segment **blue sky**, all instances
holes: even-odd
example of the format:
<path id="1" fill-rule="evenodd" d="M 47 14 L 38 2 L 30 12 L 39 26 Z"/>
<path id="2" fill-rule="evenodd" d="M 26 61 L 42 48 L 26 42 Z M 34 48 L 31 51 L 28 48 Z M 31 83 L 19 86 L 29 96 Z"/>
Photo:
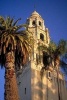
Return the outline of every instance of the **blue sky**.
<path id="1" fill-rule="evenodd" d="M 55 41 L 56 42 L 57 42 L 62 38 L 66 40 L 67 38 L 67 0 L 0 0 L 0 15 L 5 16 L 5 17 L 8 16 L 14 17 L 16 19 L 21 17 L 23 19 L 19 22 L 24 23 L 25 23 L 27 18 L 31 15 L 32 12 L 36 9 L 36 10 L 42 17 L 45 21 L 45 24 L 46 26 L 49 30 L 50 35 L 51 39 Z M 34 10 L 34 5 L 36 6 Z"/>
<path id="2" fill-rule="evenodd" d="M 16 19 L 21 18 L 23 19 L 19 22 L 21 23 L 25 23 L 27 18 L 31 15 L 32 12 L 36 9 L 36 10 L 42 17 L 45 21 L 45 25 L 49 30 L 50 35 L 51 39 L 57 43 L 60 39 L 64 39 L 67 40 L 67 0 L 0 0 L 0 15 L 5 17 L 8 16 L 14 17 Z M 0 95 L 0 100 L 3 100 L 3 84 L 2 86 L 1 83 L 2 85 L 4 81 L 3 76 L 4 78 L 4 71 L 0 69 Z M 35 4 L 35 8 L 34 10 L 34 6 Z"/>

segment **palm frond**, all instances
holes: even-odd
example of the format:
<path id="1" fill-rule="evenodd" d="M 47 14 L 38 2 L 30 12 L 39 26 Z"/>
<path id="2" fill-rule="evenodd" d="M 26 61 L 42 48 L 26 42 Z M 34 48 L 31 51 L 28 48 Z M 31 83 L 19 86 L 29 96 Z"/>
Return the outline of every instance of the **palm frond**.
<path id="1" fill-rule="evenodd" d="M 13 24 L 14 27 L 20 19 L 21 21 L 21 18 L 17 19 Z"/>
<path id="2" fill-rule="evenodd" d="M 5 60 L 6 53 L 13 51 L 15 54 L 15 61 L 16 67 L 18 67 L 22 64 L 25 64 L 28 58 L 29 53 L 33 50 L 30 49 L 32 48 L 33 38 L 33 34 L 30 32 L 22 29 L 20 29 L 24 27 L 24 28 L 28 26 L 24 24 L 25 25 L 20 24 L 22 25 L 17 25 L 18 21 L 21 20 L 20 18 L 16 21 L 14 23 L 14 19 L 10 17 L 3 18 L 5 17 L 0 16 L 0 64 L 3 65 L 5 64 L 6 58 Z"/>

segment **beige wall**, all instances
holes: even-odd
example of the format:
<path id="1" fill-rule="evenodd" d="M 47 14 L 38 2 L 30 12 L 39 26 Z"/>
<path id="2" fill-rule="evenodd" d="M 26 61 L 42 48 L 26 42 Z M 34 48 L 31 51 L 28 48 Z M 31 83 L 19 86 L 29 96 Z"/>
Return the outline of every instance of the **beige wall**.
<path id="1" fill-rule="evenodd" d="M 61 100 L 67 100 L 66 92 L 67 94 L 66 90 L 65 83 L 63 79 L 59 79 L 59 84 L 57 81 L 57 77 L 54 76 L 54 72 L 52 73 L 51 71 L 51 77 L 49 77 L 48 73 L 50 72 L 48 71 L 44 71 L 42 75 L 41 71 L 33 69 L 31 71 L 32 75 L 31 73 L 31 84 L 32 96 L 31 94 L 32 98 L 31 100 L 58 100 L 58 89 L 59 87 L 60 96 Z"/>
<path id="2" fill-rule="evenodd" d="M 18 84 L 19 94 L 20 96 L 20 100 L 31 100 L 31 74 L 30 63 L 29 63 L 25 66 L 27 66 L 17 78 Z M 26 93 L 25 94 L 25 92 L 26 92 Z"/>
<path id="3" fill-rule="evenodd" d="M 38 67 L 34 61 L 32 61 L 28 63 L 27 66 L 19 76 L 17 77 L 18 83 L 19 92 L 20 96 L 20 100 L 59 100 L 58 97 L 58 89 L 59 87 L 59 91 L 61 99 L 62 100 L 67 100 L 67 92 L 64 78 L 62 73 L 60 71 L 59 74 L 59 84 L 57 81 L 57 74 L 56 70 L 53 70 L 53 72 L 43 70 L 42 72 L 41 67 L 41 65 L 39 66 Z M 25 87 L 26 89 L 26 95 L 25 92 Z M 50 77 L 49 75 L 50 72 Z"/>

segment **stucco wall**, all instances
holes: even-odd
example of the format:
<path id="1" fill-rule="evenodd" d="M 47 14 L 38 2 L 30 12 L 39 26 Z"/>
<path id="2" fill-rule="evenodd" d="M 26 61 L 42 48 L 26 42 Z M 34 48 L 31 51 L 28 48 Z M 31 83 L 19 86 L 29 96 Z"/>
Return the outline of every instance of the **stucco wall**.
<path id="1" fill-rule="evenodd" d="M 18 86 L 19 90 L 20 100 L 31 100 L 31 74 L 30 63 L 28 63 L 27 66 L 17 78 L 18 82 Z"/>
<path id="2" fill-rule="evenodd" d="M 32 99 L 30 100 L 42 100 L 42 81 L 41 76 L 39 71 L 37 70 L 32 69 L 31 72 L 31 88 L 32 94 L 31 92 L 32 96 L 31 94 Z"/>
<path id="3" fill-rule="evenodd" d="M 59 100 L 58 97 L 59 99 L 59 94 L 60 96 L 60 100 L 66 100 L 67 100 L 67 92 L 64 78 L 62 73 L 60 71 L 59 74 L 58 78 L 57 76 L 57 72 L 55 70 L 52 72 L 46 70 L 45 72 L 45 70 L 41 71 L 41 67 L 35 65 L 37 64 L 35 62 L 31 62 L 30 64 L 30 61 L 27 65 L 27 67 L 23 70 L 22 74 L 19 75 L 17 79 L 18 81 L 19 92 L 20 96 L 20 100 Z M 25 87 L 26 89 L 26 94 L 25 91 Z M 57 82 L 57 78 L 59 79 Z M 59 88 L 59 92 L 58 90 Z"/>
<path id="4" fill-rule="evenodd" d="M 40 70 L 36 68 L 36 69 L 33 67 L 32 66 L 31 73 L 31 100 L 59 100 L 59 94 L 60 96 L 60 100 L 67 100 L 67 97 L 66 92 L 67 94 L 66 88 L 65 81 L 62 73 L 60 72 L 59 71 L 59 75 L 57 78 L 57 72 L 55 71 L 51 72 L 50 71 L 46 71 L 45 70 L 42 72 L 40 71 L 42 70 Z M 50 72 L 50 75 L 49 77 L 49 72 Z M 58 82 L 57 80 L 58 77 Z"/>

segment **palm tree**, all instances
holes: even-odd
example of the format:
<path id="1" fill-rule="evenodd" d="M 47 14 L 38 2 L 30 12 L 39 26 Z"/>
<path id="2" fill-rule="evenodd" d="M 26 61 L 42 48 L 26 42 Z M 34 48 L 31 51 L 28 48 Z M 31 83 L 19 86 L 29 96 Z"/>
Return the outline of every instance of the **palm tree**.
<path id="1" fill-rule="evenodd" d="M 52 64 L 52 60 L 54 63 L 54 53 L 56 49 L 56 44 L 52 41 L 51 40 L 48 47 L 42 44 L 43 45 L 38 45 L 38 51 L 39 49 L 42 53 L 43 51 L 43 63 L 45 67 L 43 68 L 49 69 L 47 68 L 51 65 L 49 64 Z"/>
<path id="2" fill-rule="evenodd" d="M 61 54 L 62 54 L 66 53 L 67 49 L 67 41 L 63 39 L 61 39 L 58 44 L 58 48 Z"/>
<path id="3" fill-rule="evenodd" d="M 67 45 L 66 47 L 67 43 L 66 40 L 61 39 L 58 44 L 54 53 L 55 62 L 55 66 L 57 63 L 58 67 L 60 63 L 60 56 L 67 52 Z"/>
<path id="4" fill-rule="evenodd" d="M 30 43 L 29 45 L 30 41 L 29 36 L 30 38 L 29 32 L 21 30 L 21 27 L 22 29 L 23 25 L 17 25 L 17 22 L 21 19 L 19 19 L 15 21 L 14 20 L 14 19 L 9 17 L 5 18 L 1 16 L 0 17 L 0 63 L 1 67 L 5 67 L 5 87 L 4 100 L 19 100 L 18 90 L 17 86 L 16 77 L 15 69 L 19 68 L 20 66 L 25 64 L 28 60 L 28 55 L 31 48 Z"/>
<path id="5" fill-rule="evenodd" d="M 54 57 L 53 55 L 54 59 L 54 65 L 56 68 L 57 76 L 57 80 L 58 92 L 58 100 L 61 100 L 60 92 L 59 87 L 59 72 L 60 60 L 60 55 L 64 54 L 66 51 L 66 47 L 67 49 L 66 45 L 66 41 L 62 39 L 61 39 L 55 49 L 53 53 Z M 53 49 L 53 46 L 52 47 Z"/>

